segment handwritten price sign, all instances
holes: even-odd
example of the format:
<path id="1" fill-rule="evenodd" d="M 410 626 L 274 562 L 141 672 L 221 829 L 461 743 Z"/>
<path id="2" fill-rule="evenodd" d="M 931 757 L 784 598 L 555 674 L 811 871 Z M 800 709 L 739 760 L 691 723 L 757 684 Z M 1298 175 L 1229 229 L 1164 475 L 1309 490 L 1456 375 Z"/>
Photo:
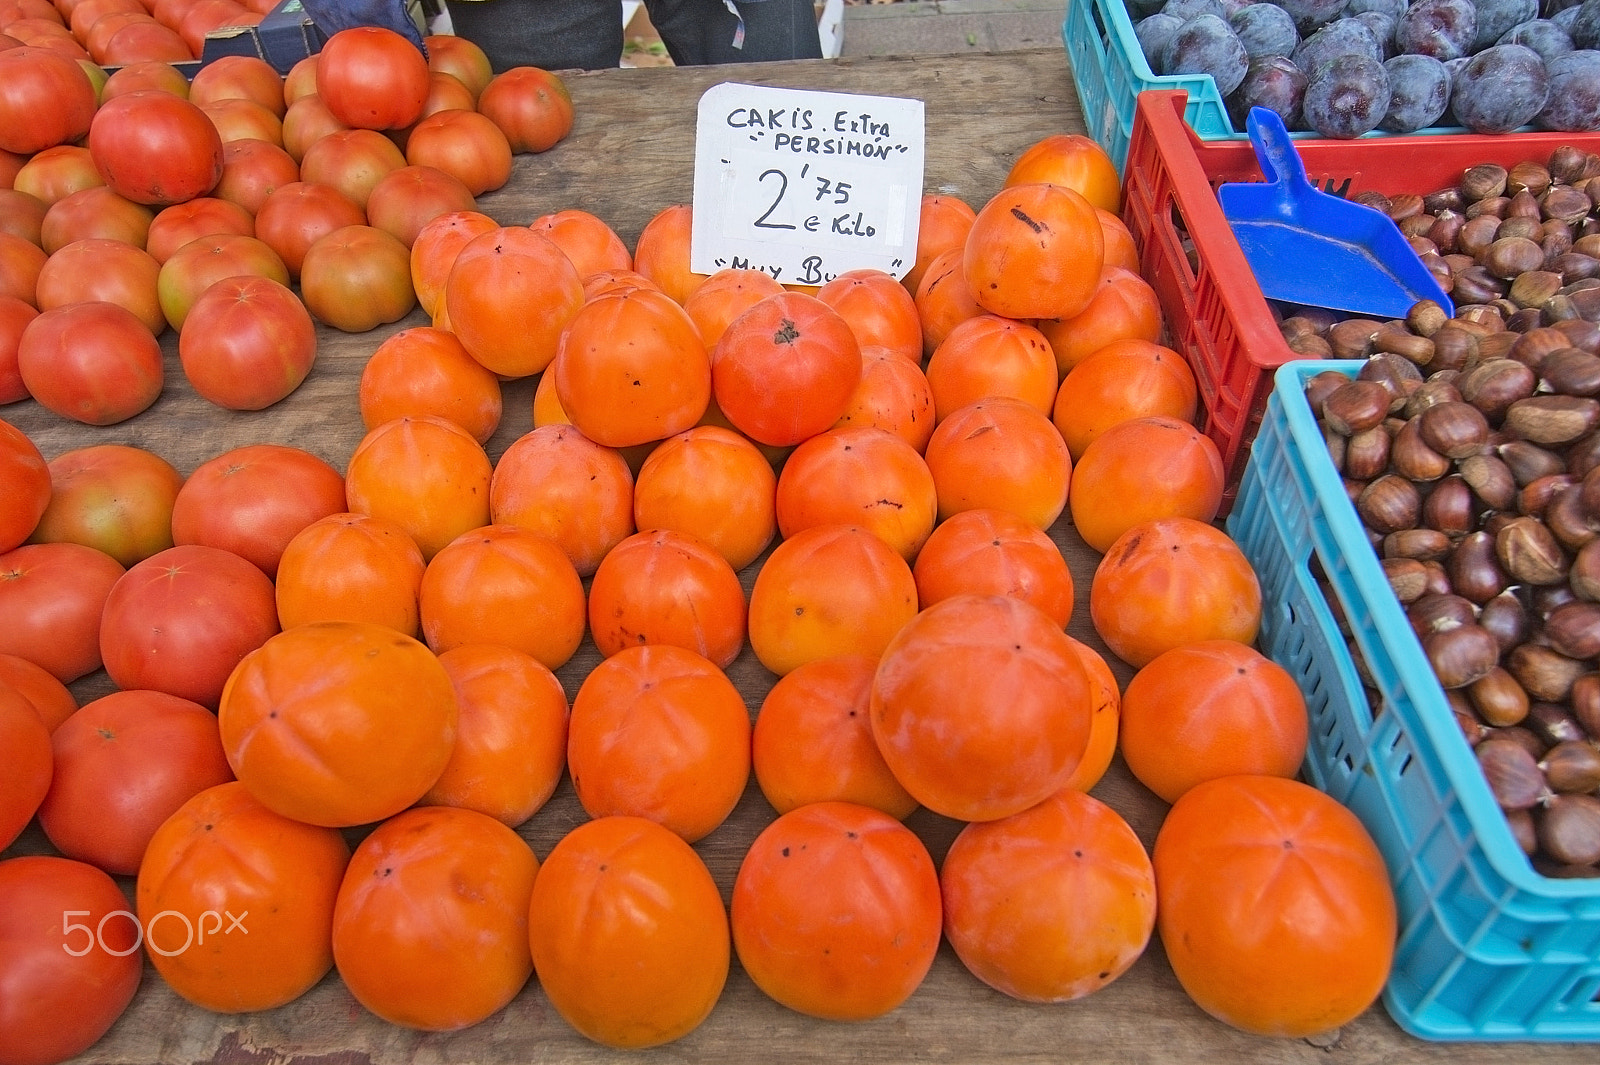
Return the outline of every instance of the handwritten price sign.
<path id="1" fill-rule="evenodd" d="M 919 100 L 724 83 L 707 90 L 698 107 L 691 270 L 708 274 L 727 267 L 760 269 L 786 284 L 819 285 L 850 269 L 877 268 L 900 278 L 914 266 L 924 165 L 924 104 Z"/>

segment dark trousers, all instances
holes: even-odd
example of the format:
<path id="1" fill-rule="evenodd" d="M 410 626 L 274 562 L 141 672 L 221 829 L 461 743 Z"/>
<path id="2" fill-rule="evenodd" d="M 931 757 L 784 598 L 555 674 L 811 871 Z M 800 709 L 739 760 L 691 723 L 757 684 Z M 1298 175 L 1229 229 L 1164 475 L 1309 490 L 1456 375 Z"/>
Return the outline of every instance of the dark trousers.
<path id="1" fill-rule="evenodd" d="M 497 72 L 523 64 L 549 70 L 610 68 L 620 65 L 623 37 L 619 0 L 450 0 L 447 5 L 455 33 L 481 46 Z M 684 66 L 822 57 L 812 0 L 765 0 L 736 4 L 739 14 L 731 13 L 721 0 L 645 0 L 648 13 L 675 64 Z M 734 47 L 742 17 L 744 29 L 742 47 Z"/>

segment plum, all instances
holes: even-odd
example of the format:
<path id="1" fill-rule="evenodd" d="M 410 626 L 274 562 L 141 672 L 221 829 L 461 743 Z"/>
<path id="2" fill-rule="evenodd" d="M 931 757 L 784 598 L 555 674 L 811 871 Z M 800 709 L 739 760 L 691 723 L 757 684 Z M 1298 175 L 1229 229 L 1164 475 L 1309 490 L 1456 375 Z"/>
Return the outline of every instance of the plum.
<path id="1" fill-rule="evenodd" d="M 1288 12 L 1295 21 L 1297 30 L 1303 37 L 1308 35 L 1324 24 L 1338 17 L 1343 11 L 1348 0 L 1278 0 L 1278 5 Z"/>
<path id="2" fill-rule="evenodd" d="M 1201 14 L 1211 14 L 1225 18 L 1220 0 L 1167 0 L 1160 8 L 1161 13 L 1173 16 L 1183 23 Z"/>
<path id="3" fill-rule="evenodd" d="M 1477 31 L 1469 49 L 1474 54 L 1498 42 L 1513 27 L 1537 18 L 1539 13 L 1539 0 L 1474 0 Z"/>
<path id="4" fill-rule="evenodd" d="M 1158 75 L 1166 73 L 1166 65 L 1172 39 L 1183 23 L 1174 16 L 1157 13 L 1140 20 L 1134 27 L 1135 36 L 1153 73 Z"/>
<path id="5" fill-rule="evenodd" d="M 1426 54 L 1443 61 L 1470 54 L 1470 47 L 1477 34 L 1476 10 L 1472 0 L 1417 0 L 1398 20 L 1395 31 L 1395 45 L 1401 53 Z"/>
<path id="6" fill-rule="evenodd" d="M 1540 128 L 1555 131 L 1571 132 L 1575 131 L 1592 132 L 1600 129 L 1600 51 L 1584 49 L 1571 51 L 1545 60 L 1550 89 L 1547 103 L 1533 121 Z"/>
<path id="7" fill-rule="evenodd" d="M 1167 74 L 1206 74 L 1212 77 L 1221 96 L 1225 97 L 1234 90 L 1243 79 L 1248 66 L 1248 57 L 1242 44 L 1226 22 L 1216 15 L 1202 14 L 1183 24 L 1171 40 Z"/>
<path id="8" fill-rule="evenodd" d="M 1347 139 L 1360 136 L 1376 128 L 1387 113 L 1391 93 L 1384 65 L 1368 55 L 1346 54 L 1324 65 L 1318 74 L 1310 76 L 1302 106 L 1303 120 L 1313 130 L 1325 137 Z"/>
<path id="9" fill-rule="evenodd" d="M 1531 122 L 1545 108 L 1549 93 L 1549 78 L 1543 61 L 1537 53 L 1522 44 L 1493 45 L 1471 57 L 1454 76 L 1450 109 L 1462 125 L 1476 133 L 1508 133 Z"/>
<path id="10" fill-rule="evenodd" d="M 1254 57 L 1250 62 L 1244 79 L 1227 101 L 1231 118 L 1236 129 L 1244 130 L 1247 115 L 1252 107 L 1261 106 L 1277 112 L 1287 128 L 1299 128 L 1302 123 L 1302 104 L 1307 82 L 1305 74 L 1287 57 L 1280 55 Z"/>
<path id="11" fill-rule="evenodd" d="M 1394 33 L 1398 21 L 1396 17 L 1385 12 L 1369 11 L 1349 16 L 1366 25 L 1373 34 L 1378 44 L 1380 52 L 1379 58 L 1385 60 L 1395 54 Z"/>
<path id="12" fill-rule="evenodd" d="M 1600 0 L 1584 0 L 1570 17 L 1572 21 L 1566 28 L 1576 48 L 1585 50 L 1600 48 Z M 1564 10 L 1560 15 L 1566 15 Z"/>
<path id="13" fill-rule="evenodd" d="M 1251 58 L 1274 55 L 1289 56 L 1301 41 L 1293 20 L 1286 11 L 1272 3 L 1253 3 L 1239 10 L 1228 22 Z"/>
<path id="14" fill-rule="evenodd" d="M 1495 44 L 1522 44 L 1537 52 L 1548 62 L 1553 56 L 1573 50 L 1574 46 L 1570 36 L 1555 22 L 1548 19 L 1534 19 L 1522 23 L 1509 29 Z"/>
<path id="15" fill-rule="evenodd" d="M 1374 12 L 1388 14 L 1397 19 L 1404 13 L 1408 6 L 1408 0 L 1350 0 L 1344 13 L 1349 16 L 1353 16 L 1369 12 Z"/>
<path id="16" fill-rule="evenodd" d="M 1322 67 L 1339 56 L 1351 54 L 1365 55 L 1381 63 L 1383 59 L 1382 48 L 1366 24 L 1355 18 L 1342 18 L 1325 25 L 1303 40 L 1300 46 L 1292 53 L 1291 58 L 1306 74 L 1308 78 L 1314 80 Z"/>
<path id="17" fill-rule="evenodd" d="M 1431 56 L 1412 54 L 1402 54 L 1389 59 L 1384 63 L 1391 94 L 1389 107 L 1379 126 L 1383 131 L 1402 134 L 1414 132 L 1434 125 L 1445 112 L 1449 101 L 1451 78 L 1443 63 Z"/>

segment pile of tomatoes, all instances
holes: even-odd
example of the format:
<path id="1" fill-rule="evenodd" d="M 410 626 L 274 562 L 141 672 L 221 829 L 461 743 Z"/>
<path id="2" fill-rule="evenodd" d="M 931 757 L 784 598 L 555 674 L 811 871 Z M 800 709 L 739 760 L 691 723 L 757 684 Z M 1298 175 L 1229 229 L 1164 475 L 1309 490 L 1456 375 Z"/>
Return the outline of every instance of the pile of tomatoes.
<path id="1" fill-rule="evenodd" d="M 0 420 L 0 846 L 36 820 L 57 853 L 0 860 L 0 1063 L 61 1061 L 98 1040 L 137 992 L 142 954 L 188 1002 L 232 1014 L 287 1004 L 335 969 L 356 1000 L 392 1024 L 448 1032 L 492 1017 L 533 979 L 577 1032 L 612 1047 L 656 1046 L 697 1028 L 720 998 L 734 956 L 762 992 L 803 1014 L 845 1021 L 884 1015 L 915 993 L 943 939 L 978 979 L 1024 1001 L 1069 1001 L 1126 973 L 1158 927 L 1182 984 L 1207 1011 L 1253 1033 L 1300 1036 L 1338 1026 L 1371 1005 L 1388 970 L 1395 915 L 1380 857 L 1350 813 L 1292 778 L 1305 750 L 1304 705 L 1287 674 L 1253 650 L 1260 592 L 1244 556 L 1213 524 L 1225 486 L 1216 447 L 1196 428 L 1196 383 L 1180 355 L 1160 345 L 1161 315 L 1117 210 L 1116 171 L 1094 142 L 1065 134 L 1039 142 L 988 205 L 925 196 L 916 266 L 903 281 L 866 269 L 799 291 L 755 271 L 689 272 L 690 207 L 662 209 L 630 250 L 601 218 L 573 209 L 508 227 L 477 211 L 473 197 L 510 177 L 512 151 L 548 149 L 572 122 L 558 78 L 524 69 L 493 78 L 464 44 L 435 45 L 434 66 L 378 31 L 345 31 L 315 60 L 273 84 L 248 62 L 208 65 L 186 95 L 140 88 L 73 111 L 77 80 L 39 45 L 0 51 L 0 86 L 38 83 L 27 118 L 0 89 L 0 130 L 26 129 L 0 215 L 0 299 L 25 306 L 0 333 L 0 382 L 63 417 L 101 425 L 138 415 L 161 391 L 158 333 L 171 326 L 193 391 L 231 410 L 272 406 L 314 374 L 315 325 L 361 332 L 423 308 L 430 321 L 377 343 L 352 402 L 366 431 L 343 471 L 289 444 L 246 444 L 184 474 L 134 445 L 93 445 L 51 457 Z M 722 826 L 753 778 L 776 816 L 748 848 L 726 901 L 694 846 Z M 1102 559 L 1087 598 L 1095 632 L 1135 677 L 1122 691 L 1108 659 L 1066 633 L 1077 594 L 1051 529 L 1066 514 Z M 1136 777 L 1173 806 L 1151 855 L 1115 810 L 1089 795 L 1119 749 Z M 276 136 L 230 138 L 194 93 L 244 100 L 269 83 L 289 105 Z M 538 857 L 519 833 L 566 778 L 588 818 Z M 491 461 L 504 380 L 538 375 L 533 429 Z M 920 806 L 966 825 L 939 866 L 903 820 Z M 756 708 L 726 672 L 748 647 L 771 682 Z M 79 707 L 67 685 L 102 668 L 117 691 Z M 601 658 L 569 693 L 557 677 L 589 638 Z M 338 125 L 312 138 L 290 116 L 309 99 Z M 29 189 L 52 190 L 35 238 L 27 228 Z M 101 205 L 64 218 L 57 208 L 91 191 Z M 131 904 L 112 876 L 135 877 Z"/>

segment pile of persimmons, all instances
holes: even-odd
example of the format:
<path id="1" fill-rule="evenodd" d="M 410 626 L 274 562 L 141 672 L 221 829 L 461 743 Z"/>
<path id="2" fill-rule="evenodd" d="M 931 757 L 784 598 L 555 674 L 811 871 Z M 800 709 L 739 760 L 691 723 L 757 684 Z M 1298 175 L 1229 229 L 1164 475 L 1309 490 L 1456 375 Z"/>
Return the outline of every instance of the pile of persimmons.
<path id="1" fill-rule="evenodd" d="M 278 138 L 227 140 L 230 162 L 181 198 L 116 161 L 154 156 L 133 136 L 97 153 L 94 128 L 13 154 L 0 238 L 39 248 L 30 290 L 4 247 L 0 379 L 61 416 L 105 425 L 144 411 L 155 395 L 106 396 L 60 368 L 87 326 L 49 327 L 67 307 L 115 307 L 152 336 L 171 326 L 194 391 L 224 408 L 256 409 L 284 399 L 313 371 L 316 320 L 349 331 L 399 319 L 419 303 L 433 324 L 394 332 L 370 354 L 356 399 L 366 432 L 343 471 L 286 444 L 245 445 L 182 475 L 150 451 L 102 444 L 46 459 L 26 435 L 0 420 L 0 847 L 36 820 L 58 854 L 0 859 L 0 1065 L 70 1058 L 102 1036 L 135 995 L 144 956 L 189 1003 L 234 1014 L 285 1005 L 335 969 L 356 999 L 382 1019 L 423 1030 L 458 1030 L 500 1011 L 533 978 L 574 1029 L 611 1047 L 656 1046 L 697 1028 L 721 996 L 733 955 L 761 991 L 794 1010 L 842 1022 L 884 1015 L 917 990 L 943 937 L 978 979 L 1020 1000 L 1057 1003 L 1090 994 L 1127 972 L 1158 927 L 1171 964 L 1194 1001 L 1221 1020 L 1261 1035 L 1312 1035 L 1352 1020 L 1379 994 L 1392 953 L 1396 915 L 1381 858 L 1352 814 L 1294 778 L 1305 750 L 1305 707 L 1290 675 L 1252 649 L 1262 604 L 1249 563 L 1215 524 L 1225 478 L 1183 357 L 1163 346 L 1159 307 L 1120 219 L 1116 170 L 1091 140 L 1052 135 L 1024 154 L 989 204 L 924 197 L 916 267 L 902 280 L 866 269 L 799 291 L 755 271 L 689 272 L 689 206 L 661 210 L 631 250 L 601 218 L 571 209 L 517 227 L 412 188 L 403 227 L 373 225 L 375 189 L 392 169 L 448 170 L 470 154 L 329 169 L 344 188 L 306 174 L 320 137 L 291 155 L 287 118 Z M 342 132 L 422 131 L 434 95 L 489 92 L 367 31 L 346 31 L 275 88 L 285 100 L 318 97 Z M 157 264 L 145 286 L 86 293 L 86 268 L 50 266 L 79 241 L 121 238 L 48 225 L 60 203 L 102 188 L 150 216 L 130 248 Z M 695 847 L 735 809 L 752 775 L 778 815 L 748 848 L 727 905 Z M 1088 599 L 1095 632 L 1135 674 L 1123 691 L 1106 659 L 1066 633 L 1076 589 L 1052 529 L 1064 515 L 1101 558 Z M 1089 794 L 1119 750 L 1135 777 L 1172 805 L 1151 855 L 1116 811 Z M 516 72 L 506 153 L 564 137 L 559 79 Z M 589 818 L 538 857 L 519 833 L 566 776 Z M 534 427 L 492 463 L 483 446 L 500 422 L 502 380 L 535 376 Z M 939 867 L 903 820 L 920 806 L 966 824 Z M 366 47 L 407 83 L 340 82 L 339 58 Z M 747 645 L 774 681 L 751 707 L 725 671 Z M 268 270 L 199 268 L 237 236 L 263 245 Z M 338 295 L 314 296 L 319 243 L 342 232 Z M 227 167 L 272 148 L 297 167 L 281 186 Z M 570 699 L 556 675 L 589 636 L 601 657 Z M 271 210 L 291 183 L 304 203 L 348 201 L 362 215 Z M 79 707 L 66 685 L 102 667 L 117 691 Z M 262 71 L 241 60 L 185 88 L 250 85 Z M 0 50 L 0 86 L 39 49 Z M 117 485 L 146 504 L 108 521 Z M 33 237 L 23 196 L 44 205 Z M 130 906 L 111 874 L 137 878 Z M 100 343 L 102 360 L 138 345 Z"/>

